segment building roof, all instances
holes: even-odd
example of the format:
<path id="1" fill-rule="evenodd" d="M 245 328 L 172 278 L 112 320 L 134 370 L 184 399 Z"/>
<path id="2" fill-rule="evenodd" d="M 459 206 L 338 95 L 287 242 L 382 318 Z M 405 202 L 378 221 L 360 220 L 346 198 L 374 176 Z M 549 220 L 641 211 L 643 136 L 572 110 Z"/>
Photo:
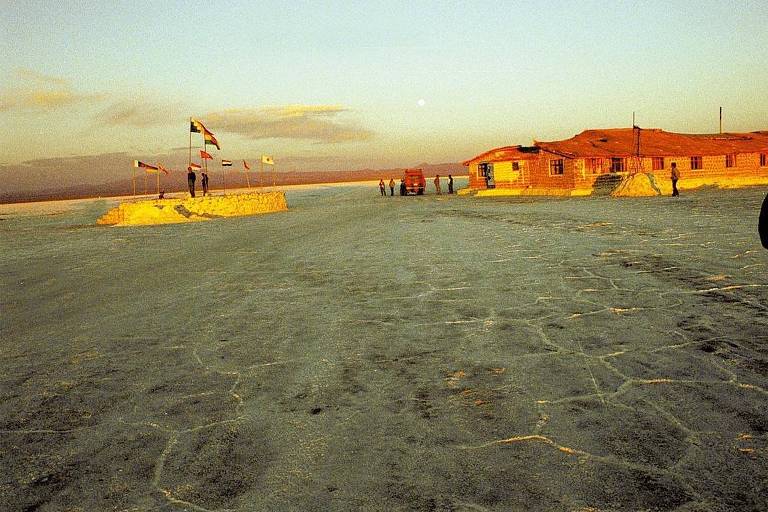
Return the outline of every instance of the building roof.
<path id="1" fill-rule="evenodd" d="M 708 134 L 686 134 L 667 132 L 660 129 L 639 129 L 640 145 L 639 152 L 641 156 L 705 156 L 768 151 L 768 132 Z M 630 128 L 616 128 L 610 129 L 586 130 L 568 140 L 533 143 L 540 149 L 572 158 L 587 157 L 627 157 L 635 154 L 634 141 L 634 130 Z"/>
<path id="2" fill-rule="evenodd" d="M 517 160 L 524 160 L 535 159 L 540 149 L 536 147 L 530 147 L 516 145 L 518 146 L 508 146 L 492 149 L 463 162 L 463 165 L 467 166 L 471 163 L 476 161 L 485 162 L 493 162 Z"/>

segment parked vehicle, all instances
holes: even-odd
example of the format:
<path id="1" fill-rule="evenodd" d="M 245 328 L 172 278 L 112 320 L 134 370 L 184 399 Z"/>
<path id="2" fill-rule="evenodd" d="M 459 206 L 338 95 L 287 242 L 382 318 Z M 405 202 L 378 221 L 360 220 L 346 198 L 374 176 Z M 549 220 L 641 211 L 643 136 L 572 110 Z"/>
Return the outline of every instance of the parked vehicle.
<path id="1" fill-rule="evenodd" d="M 401 195 L 406 195 L 410 194 L 423 195 L 426 187 L 426 181 L 422 169 L 406 169 L 403 176 L 403 180 L 400 191 Z"/>

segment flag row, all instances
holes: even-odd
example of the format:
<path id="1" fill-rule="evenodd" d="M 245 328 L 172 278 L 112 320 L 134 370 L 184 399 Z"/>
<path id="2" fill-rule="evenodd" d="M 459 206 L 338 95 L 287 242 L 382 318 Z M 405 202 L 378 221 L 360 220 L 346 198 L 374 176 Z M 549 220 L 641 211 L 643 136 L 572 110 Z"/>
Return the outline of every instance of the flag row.
<path id="1" fill-rule="evenodd" d="M 148 173 L 162 172 L 167 175 L 168 175 L 170 171 L 160 164 L 153 165 L 137 160 L 133 160 L 133 168 L 143 168 Z M 264 155 L 261 158 L 262 163 L 270 165 L 274 165 L 273 157 Z M 192 162 L 191 161 L 188 166 L 188 170 L 202 170 L 202 165 Z M 201 158 L 205 160 L 214 158 L 211 155 L 200 149 Z M 222 159 L 220 164 L 224 167 L 231 167 L 233 161 Z M 250 170 L 250 167 L 246 160 L 243 160 L 243 166 L 245 171 Z"/>
<path id="2" fill-rule="evenodd" d="M 134 160 L 133 168 L 143 168 L 148 173 L 153 173 L 162 172 L 167 175 L 169 174 L 169 171 L 160 164 L 154 166 L 138 160 Z"/>
<path id="3" fill-rule="evenodd" d="M 204 160 L 212 160 L 213 156 L 207 152 L 207 145 L 213 145 L 220 151 L 220 146 L 214 134 L 203 125 L 203 123 L 196 119 L 190 117 L 190 133 L 200 133 L 203 135 L 205 150 L 200 150 L 200 157 Z M 261 155 L 261 164 L 274 165 L 273 157 L 268 155 Z M 222 159 L 222 166 L 232 166 L 231 160 Z M 243 161 L 245 170 L 249 170 L 250 168 L 245 160 Z"/>

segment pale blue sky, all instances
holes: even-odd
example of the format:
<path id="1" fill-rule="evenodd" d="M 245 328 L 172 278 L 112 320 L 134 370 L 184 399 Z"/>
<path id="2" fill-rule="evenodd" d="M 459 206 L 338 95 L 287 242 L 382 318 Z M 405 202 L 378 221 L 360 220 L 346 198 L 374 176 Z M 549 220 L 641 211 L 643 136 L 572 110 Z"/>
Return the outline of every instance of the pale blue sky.
<path id="1" fill-rule="evenodd" d="M 403 165 L 462 160 L 495 146 L 569 137 L 586 128 L 629 126 L 633 110 L 641 126 L 688 132 L 716 132 L 718 107 L 725 107 L 725 128 L 734 131 L 768 129 L 768 2 L 660 1 L 636 2 L 575 1 L 511 2 L 125 2 L 115 4 L 17 1 L 7 3 L 0 16 L 0 123 L 10 128 L 0 135 L 1 163 L 14 164 L 29 159 L 125 151 L 134 154 L 160 154 L 188 143 L 184 119 L 192 114 L 207 122 L 222 142 L 222 157 L 236 159 L 267 152 L 299 167 Z M 299 121 L 273 109 L 290 105 L 309 108 Z M 312 112 L 317 106 L 334 106 L 335 111 Z M 51 93 L 44 100 L 33 94 L 41 90 Z M 240 112 L 237 125 L 228 111 Z"/>

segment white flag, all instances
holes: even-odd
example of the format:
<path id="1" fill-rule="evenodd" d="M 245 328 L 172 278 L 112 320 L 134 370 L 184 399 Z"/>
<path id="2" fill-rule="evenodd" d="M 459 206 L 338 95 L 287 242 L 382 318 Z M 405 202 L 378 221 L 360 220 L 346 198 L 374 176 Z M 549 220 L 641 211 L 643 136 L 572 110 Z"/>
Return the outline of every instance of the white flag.
<path id="1" fill-rule="evenodd" d="M 274 165 L 273 157 L 265 155 L 262 155 L 262 163 L 270 165 Z"/>

